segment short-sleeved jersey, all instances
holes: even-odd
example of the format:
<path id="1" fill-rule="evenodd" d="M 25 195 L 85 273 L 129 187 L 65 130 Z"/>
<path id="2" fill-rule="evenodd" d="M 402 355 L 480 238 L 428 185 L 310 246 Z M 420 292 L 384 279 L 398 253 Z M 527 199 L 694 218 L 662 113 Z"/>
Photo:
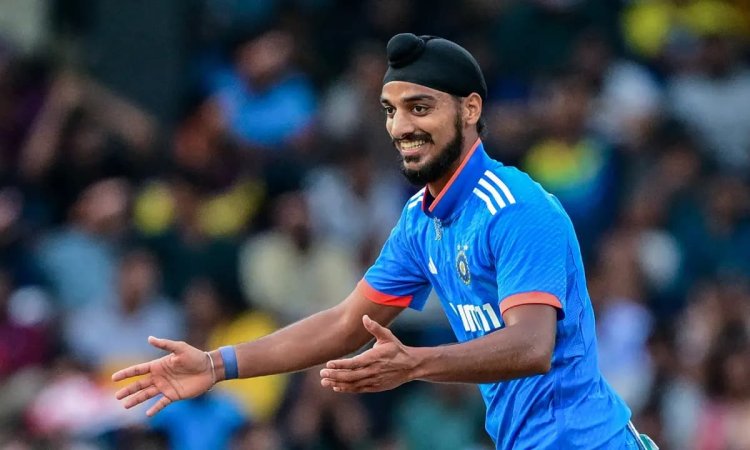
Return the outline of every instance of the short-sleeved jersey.
<path id="1" fill-rule="evenodd" d="M 547 374 L 478 385 L 487 407 L 486 428 L 499 449 L 620 449 L 615 441 L 629 421 L 630 410 L 602 377 L 597 364 L 594 315 L 587 290 L 579 246 L 570 220 L 558 201 L 522 171 L 506 166 L 488 157 L 479 139 L 440 194 L 434 199 L 425 188 L 410 199 L 376 262 L 357 287 L 369 299 L 378 303 L 422 309 L 430 291 L 434 288 L 459 342 L 475 339 L 504 328 L 503 313 L 514 306 L 533 303 L 550 305 L 558 310 L 557 333 L 551 368 Z"/>

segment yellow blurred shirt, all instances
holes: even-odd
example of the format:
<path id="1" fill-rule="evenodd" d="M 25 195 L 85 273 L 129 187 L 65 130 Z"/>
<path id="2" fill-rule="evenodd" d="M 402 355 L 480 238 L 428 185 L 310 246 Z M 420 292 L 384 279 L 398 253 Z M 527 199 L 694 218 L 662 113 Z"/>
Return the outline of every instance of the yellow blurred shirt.
<path id="1" fill-rule="evenodd" d="M 670 0 L 642 0 L 633 3 L 623 11 L 622 19 L 623 35 L 629 47 L 640 56 L 651 58 L 659 55 L 668 41 L 671 34 L 680 29 L 690 32 L 696 36 L 719 35 L 748 36 L 748 16 L 742 13 L 746 12 L 747 4 L 742 3 L 746 0 L 735 2 L 727 2 L 719 0 L 695 0 L 681 3 Z"/>
<path id="2" fill-rule="evenodd" d="M 264 422 L 272 419 L 282 402 L 288 381 L 288 375 L 275 375 L 248 379 L 233 380 L 219 384 L 216 388 L 223 390 L 236 398 L 252 420 Z M 271 316 L 261 312 L 245 312 L 229 323 L 217 327 L 209 338 L 208 348 L 215 348 L 225 345 L 235 344 L 256 339 L 271 333 L 278 328 Z"/>

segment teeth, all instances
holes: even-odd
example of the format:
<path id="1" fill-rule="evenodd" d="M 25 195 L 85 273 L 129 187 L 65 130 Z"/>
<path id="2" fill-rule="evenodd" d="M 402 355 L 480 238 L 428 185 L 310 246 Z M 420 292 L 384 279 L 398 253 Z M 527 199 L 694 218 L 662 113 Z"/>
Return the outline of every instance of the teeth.
<path id="1" fill-rule="evenodd" d="M 427 142 L 424 140 L 420 140 L 416 141 L 402 141 L 400 146 L 404 149 L 408 150 L 416 148 L 421 146 L 425 144 Z"/>

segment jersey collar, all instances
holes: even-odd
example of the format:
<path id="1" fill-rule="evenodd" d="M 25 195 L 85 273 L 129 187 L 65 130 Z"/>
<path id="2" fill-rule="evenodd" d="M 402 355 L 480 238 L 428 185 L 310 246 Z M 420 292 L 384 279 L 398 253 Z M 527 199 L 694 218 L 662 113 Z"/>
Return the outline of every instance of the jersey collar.
<path id="1" fill-rule="evenodd" d="M 472 192 L 481 176 L 490 166 L 491 160 L 484 150 L 482 140 L 478 138 L 448 182 L 437 196 L 433 198 L 428 189 L 425 189 L 422 205 L 423 212 L 429 217 L 443 220 L 448 218 L 462 206 L 464 202 Z"/>

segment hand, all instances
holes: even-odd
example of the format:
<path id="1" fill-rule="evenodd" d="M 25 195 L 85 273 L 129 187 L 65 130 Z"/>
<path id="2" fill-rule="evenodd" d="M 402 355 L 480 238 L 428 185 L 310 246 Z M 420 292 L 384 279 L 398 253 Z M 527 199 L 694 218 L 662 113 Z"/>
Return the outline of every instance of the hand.
<path id="1" fill-rule="evenodd" d="M 214 381 L 211 367 L 208 358 L 204 352 L 183 342 L 179 342 L 165 339 L 159 339 L 152 336 L 147 339 L 151 345 L 172 353 L 158 359 L 126 368 L 113 374 L 112 380 L 116 382 L 137 376 L 145 375 L 117 392 L 115 397 L 119 400 L 125 399 L 124 406 L 129 409 L 150 399 L 160 394 L 164 396 L 147 411 L 147 416 L 152 416 L 174 401 L 195 397 L 207 391 L 211 388 Z"/>
<path id="2" fill-rule="evenodd" d="M 372 349 L 352 358 L 330 361 L 320 373 L 322 386 L 331 388 L 337 392 L 361 393 L 366 392 L 378 392 L 395 388 L 413 379 L 413 371 L 419 362 L 410 352 L 410 348 L 403 345 L 393 334 L 390 330 L 382 326 L 365 315 L 363 319 L 363 323 L 368 332 L 377 339 Z"/>

